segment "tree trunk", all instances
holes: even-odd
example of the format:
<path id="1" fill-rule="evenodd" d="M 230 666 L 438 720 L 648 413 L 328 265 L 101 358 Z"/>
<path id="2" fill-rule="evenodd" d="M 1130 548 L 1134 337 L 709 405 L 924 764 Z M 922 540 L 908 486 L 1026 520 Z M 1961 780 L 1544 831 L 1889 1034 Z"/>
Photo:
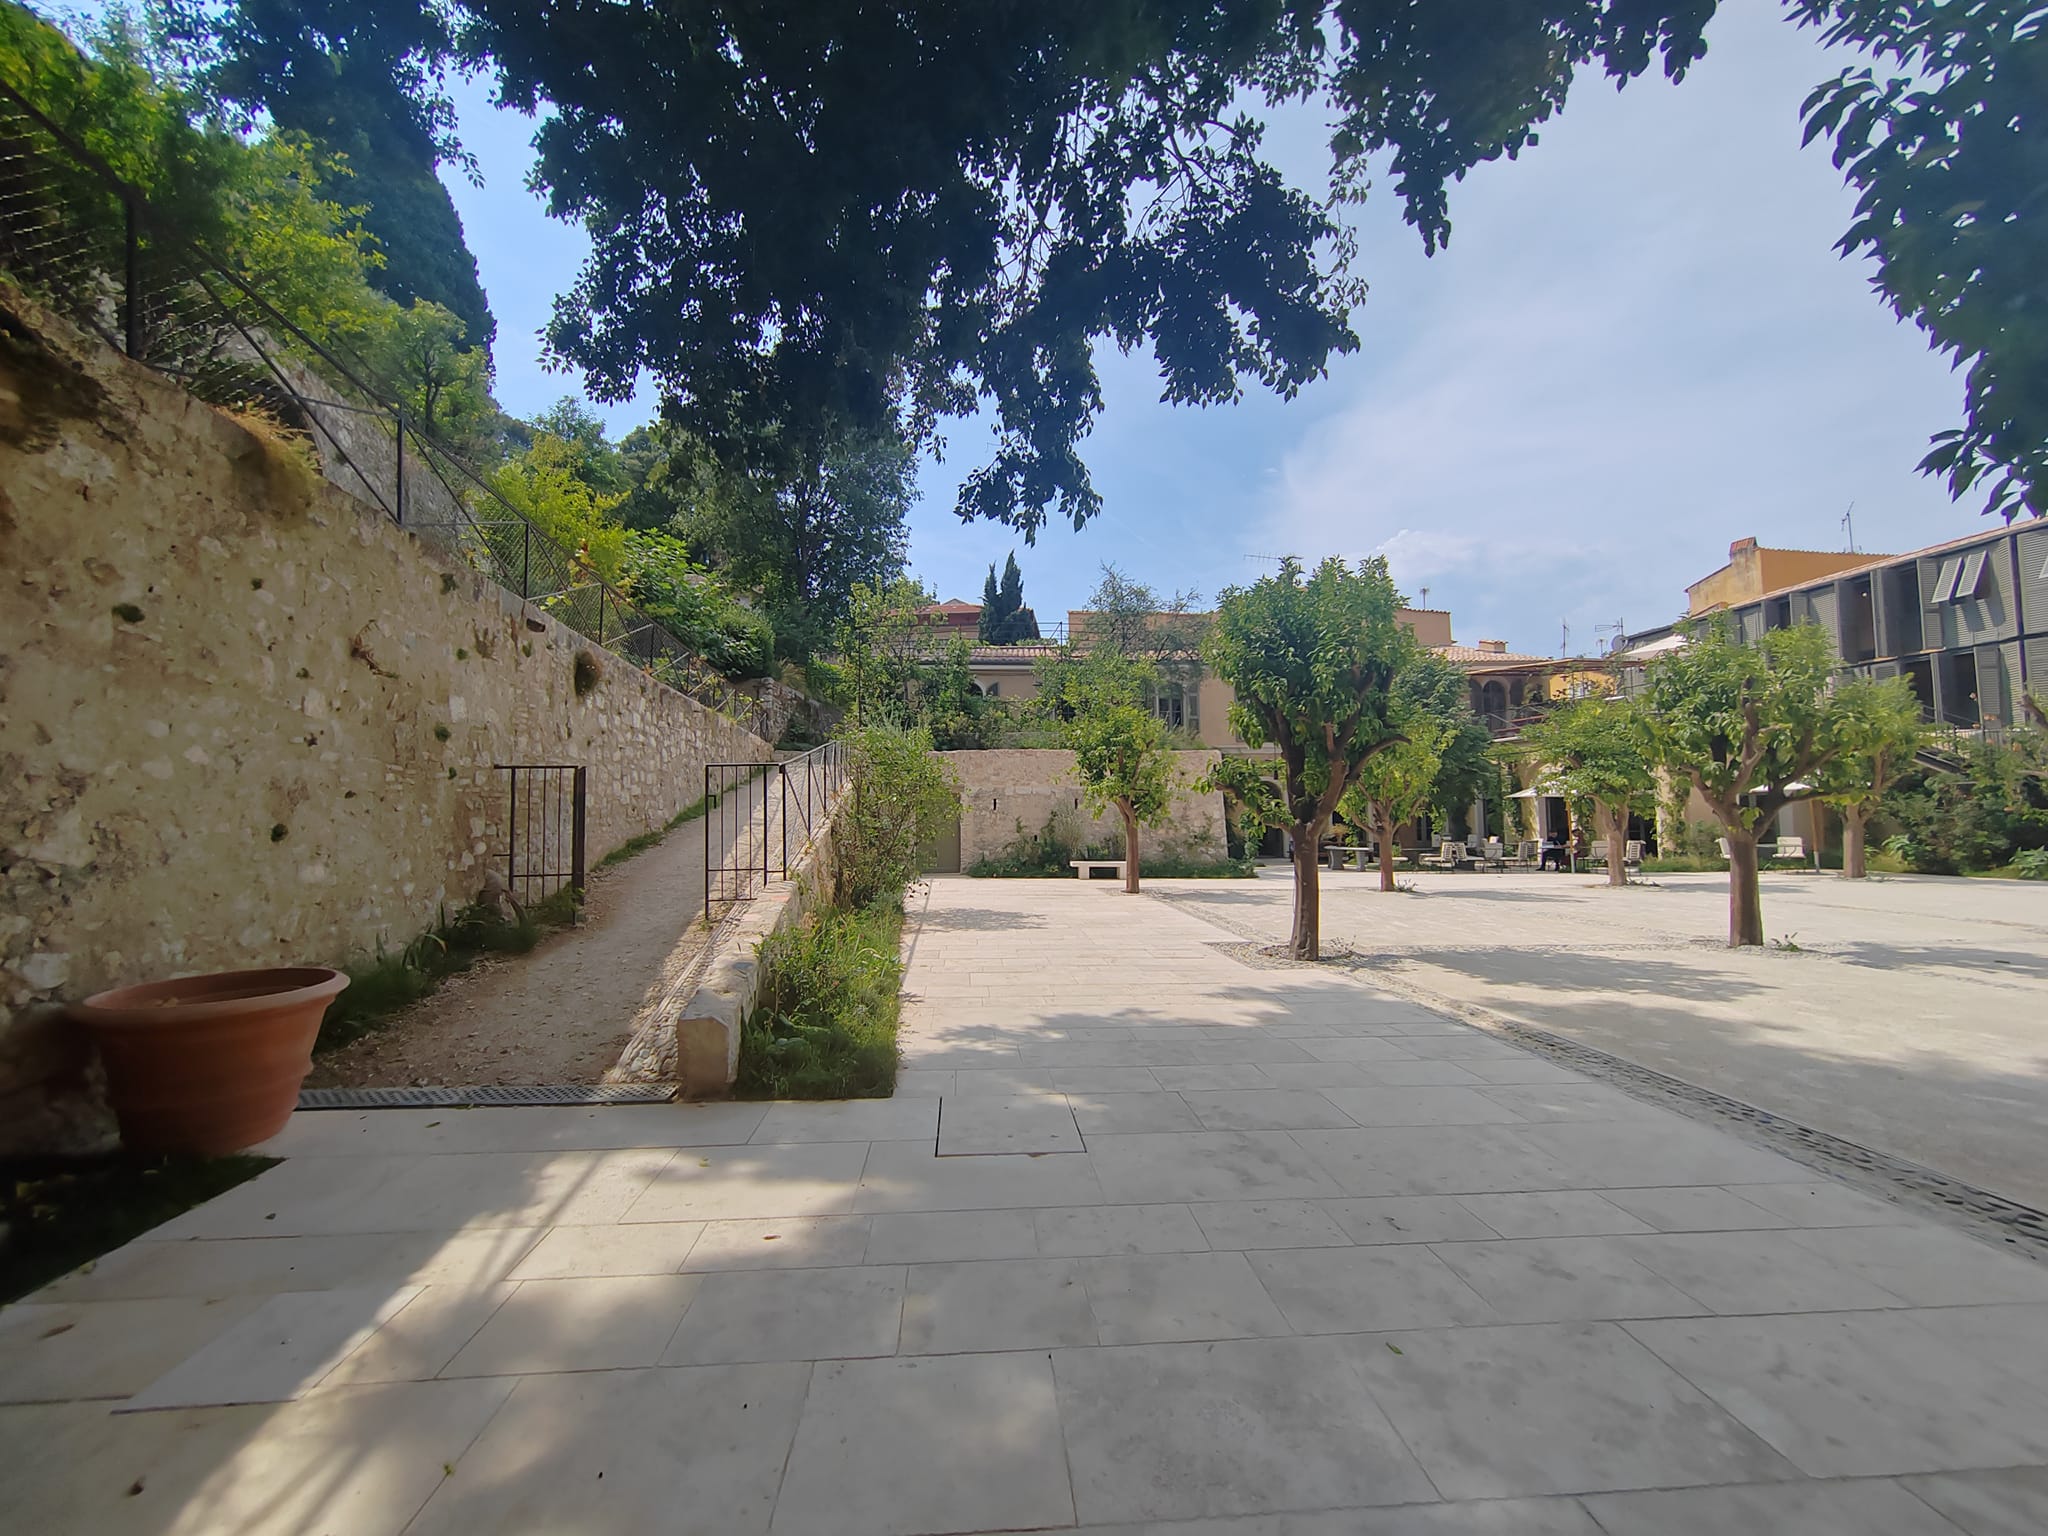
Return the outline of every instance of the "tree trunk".
<path id="1" fill-rule="evenodd" d="M 1843 825 L 1843 879 L 1862 879 L 1866 877 L 1866 825 L 1869 811 L 1861 807 L 1844 807 L 1839 812 Z"/>
<path id="2" fill-rule="evenodd" d="M 1313 828 L 1305 823 L 1292 828 L 1295 884 L 1293 926 L 1290 941 L 1290 957 L 1297 960 L 1312 961 L 1319 959 L 1319 854 Z"/>
<path id="3" fill-rule="evenodd" d="M 1128 802 L 1118 801 L 1118 806 L 1124 825 L 1126 867 L 1124 889 L 1127 894 L 1137 894 L 1140 890 L 1140 839 L 1139 826 L 1135 815 Z"/>
<path id="4" fill-rule="evenodd" d="M 1757 840 L 1754 830 L 1725 827 L 1729 853 L 1729 947 L 1761 946 L 1764 941 L 1758 878 Z"/>
<path id="5" fill-rule="evenodd" d="M 1610 886 L 1625 886 L 1628 882 L 1625 860 L 1627 819 L 1626 808 L 1603 803 L 1598 810 L 1608 851 L 1608 882 Z"/>
<path id="6" fill-rule="evenodd" d="M 1396 826 L 1387 818 L 1380 817 L 1378 830 L 1379 840 L 1378 861 L 1380 880 L 1379 889 L 1383 892 L 1392 892 L 1396 890 L 1394 866 Z"/>

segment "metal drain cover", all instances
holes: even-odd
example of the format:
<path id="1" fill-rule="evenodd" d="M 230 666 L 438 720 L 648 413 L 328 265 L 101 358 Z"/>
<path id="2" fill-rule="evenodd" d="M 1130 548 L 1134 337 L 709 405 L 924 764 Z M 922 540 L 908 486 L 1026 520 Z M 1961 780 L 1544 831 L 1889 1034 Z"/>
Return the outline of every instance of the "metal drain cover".
<path id="1" fill-rule="evenodd" d="M 396 1108 L 451 1108 L 497 1106 L 595 1106 L 664 1103 L 677 1097 L 678 1084 L 648 1084 L 334 1088 L 301 1090 L 298 1101 L 299 1110 L 351 1110 Z"/>

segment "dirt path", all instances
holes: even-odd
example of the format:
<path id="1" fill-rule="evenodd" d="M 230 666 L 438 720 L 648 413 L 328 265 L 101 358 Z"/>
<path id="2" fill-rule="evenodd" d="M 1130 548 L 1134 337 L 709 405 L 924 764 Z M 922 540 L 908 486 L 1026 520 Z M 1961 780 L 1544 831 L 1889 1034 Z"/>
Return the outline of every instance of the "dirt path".
<path id="1" fill-rule="evenodd" d="M 307 1087 L 567 1084 L 598 1082 L 669 981 L 695 958 L 706 935 L 702 922 L 704 841 L 708 826 L 718 836 L 720 824 L 715 814 L 678 827 L 657 846 L 591 879 L 583 924 L 550 936 L 527 954 L 486 958 L 361 1040 L 317 1059 Z M 759 780 L 744 788 L 747 805 L 758 804 Z"/>

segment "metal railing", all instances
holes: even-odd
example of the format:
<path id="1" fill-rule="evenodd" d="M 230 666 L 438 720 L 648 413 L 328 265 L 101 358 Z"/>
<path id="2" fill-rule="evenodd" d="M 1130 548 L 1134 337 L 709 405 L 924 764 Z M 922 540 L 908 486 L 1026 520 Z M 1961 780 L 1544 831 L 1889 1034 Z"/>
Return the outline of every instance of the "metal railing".
<path id="1" fill-rule="evenodd" d="M 403 396 L 335 335 L 313 336 L 267 296 L 281 290 L 199 243 L 64 127 L 6 81 L 0 81 L 0 270 L 31 297 L 212 404 L 265 417 L 310 440 L 329 480 L 594 644 L 757 733 L 766 705 L 729 680 L 505 498 L 477 469 L 394 402 Z"/>
<path id="2" fill-rule="evenodd" d="M 718 909 L 749 900 L 770 878 L 786 878 L 828 816 L 834 801 L 849 780 L 849 764 L 844 742 L 832 741 L 794 758 L 774 763 L 707 764 L 704 771 L 704 795 L 707 808 L 704 847 L 704 914 L 708 924 Z"/>
<path id="3" fill-rule="evenodd" d="M 580 894 L 586 889 L 587 813 L 587 767 L 580 765 L 538 764 L 494 764 L 508 779 L 506 847 L 499 856 L 504 858 L 508 888 L 522 907 L 530 908 L 566 887 Z"/>

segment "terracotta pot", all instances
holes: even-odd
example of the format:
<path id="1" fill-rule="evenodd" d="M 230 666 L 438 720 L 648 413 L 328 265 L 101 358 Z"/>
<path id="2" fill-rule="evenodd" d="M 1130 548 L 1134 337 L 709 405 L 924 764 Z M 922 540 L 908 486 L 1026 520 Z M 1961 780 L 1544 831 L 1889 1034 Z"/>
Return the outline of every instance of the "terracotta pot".
<path id="1" fill-rule="evenodd" d="M 348 981 L 345 974 L 326 967 L 285 967 L 194 976 L 110 990 L 69 1005 L 69 1014 L 87 1029 L 102 1055 L 123 1141 L 133 1151 L 221 1156 L 257 1144 L 281 1130 L 295 1108 L 300 1085 L 311 1069 L 311 1052 L 323 1014 Z"/>

